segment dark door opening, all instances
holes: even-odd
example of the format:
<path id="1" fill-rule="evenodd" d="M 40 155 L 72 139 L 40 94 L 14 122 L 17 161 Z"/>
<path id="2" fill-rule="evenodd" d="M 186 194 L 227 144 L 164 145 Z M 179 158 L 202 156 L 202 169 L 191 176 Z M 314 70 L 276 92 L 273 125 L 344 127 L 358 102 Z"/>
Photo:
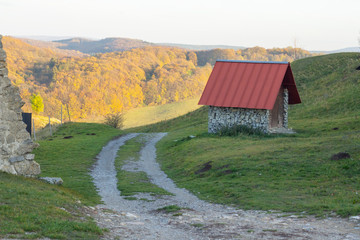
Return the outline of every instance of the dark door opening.
<path id="1" fill-rule="evenodd" d="M 284 107 L 283 92 L 283 88 L 281 88 L 276 99 L 274 106 L 272 110 L 270 110 L 270 117 L 269 122 L 270 128 L 279 128 L 283 127 L 283 121 Z"/>

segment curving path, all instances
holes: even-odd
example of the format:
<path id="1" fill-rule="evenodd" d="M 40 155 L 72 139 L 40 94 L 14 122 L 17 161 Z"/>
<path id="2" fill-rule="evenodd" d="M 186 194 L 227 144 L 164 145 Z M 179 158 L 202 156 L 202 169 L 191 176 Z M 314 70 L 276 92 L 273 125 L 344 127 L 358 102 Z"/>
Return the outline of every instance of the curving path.
<path id="1" fill-rule="evenodd" d="M 161 170 L 159 165 L 156 161 L 156 143 L 164 137 L 167 133 L 142 134 L 146 142 L 140 154 L 140 161 L 129 161 L 122 168 L 127 171 L 144 171 L 154 184 L 174 194 L 174 196 L 168 196 L 156 197 L 143 193 L 136 196 L 139 200 L 127 200 L 123 198 L 117 188 L 117 182 L 114 161 L 118 150 L 126 141 L 139 135 L 135 133 L 123 136 L 108 143 L 102 150 L 91 174 L 104 204 L 93 208 L 86 208 L 87 213 L 94 218 L 100 227 L 109 229 L 104 239 L 234 239 L 346 239 L 351 240 L 360 239 L 360 220 L 355 217 L 350 219 L 330 218 L 320 220 L 313 217 L 299 218 L 294 215 L 289 216 L 279 213 L 268 213 L 260 211 L 245 211 L 220 205 L 208 203 L 199 199 L 186 190 L 177 188 L 173 181 Z M 173 214 L 156 211 L 156 209 L 170 205 L 176 205 L 186 208 L 181 211 L 181 216 L 173 216 Z"/>

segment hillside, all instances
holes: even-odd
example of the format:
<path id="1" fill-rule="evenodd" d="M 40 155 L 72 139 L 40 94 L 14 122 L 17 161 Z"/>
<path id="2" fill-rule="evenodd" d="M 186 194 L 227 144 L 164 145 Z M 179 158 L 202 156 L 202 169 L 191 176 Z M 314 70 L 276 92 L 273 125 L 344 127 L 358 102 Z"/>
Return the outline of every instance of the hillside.
<path id="1" fill-rule="evenodd" d="M 360 213 L 358 189 L 360 188 L 360 138 L 359 134 L 360 130 L 360 71 L 355 70 L 360 64 L 359 54 L 334 54 L 295 61 L 292 65 L 295 77 L 303 103 L 290 108 L 289 124 L 297 133 L 293 135 L 281 135 L 265 136 L 242 134 L 238 136 L 220 136 L 207 134 L 207 106 L 179 118 L 137 129 L 141 132 L 170 132 L 158 145 L 158 154 L 163 170 L 181 187 L 185 187 L 203 199 L 221 203 L 234 204 L 243 209 L 279 210 L 289 212 L 303 212 L 320 215 L 335 213 L 342 216 L 356 215 Z M 339 160 L 332 160 L 331 156 L 340 152 L 347 152 L 352 157 Z"/>
<path id="2" fill-rule="evenodd" d="M 153 47 L 139 48 L 123 52 L 114 52 L 92 56 L 74 57 L 57 53 L 51 49 L 32 46 L 18 39 L 3 37 L 4 48 L 8 56 L 9 77 L 20 89 L 22 98 L 25 102 L 24 111 L 31 111 L 30 102 L 30 96 L 35 93 L 40 94 L 44 102 L 44 114 L 59 118 L 61 105 L 63 105 L 64 114 L 69 112 L 72 119 L 95 117 L 103 116 L 110 112 L 122 111 L 141 106 L 164 104 L 189 98 L 197 97 L 201 93 L 208 76 L 211 70 L 211 66 L 198 67 L 187 51 L 175 48 Z"/>
<path id="3" fill-rule="evenodd" d="M 150 106 L 132 109 L 125 113 L 124 118 L 124 129 L 142 126 L 151 124 L 175 118 L 184 115 L 189 112 L 191 112 L 201 107 L 198 105 L 199 97 L 198 98 L 175 102 L 158 106 Z"/>
<path id="4" fill-rule="evenodd" d="M 76 50 L 72 50 L 61 48 L 62 47 L 67 45 L 65 44 L 64 44 L 52 41 L 45 41 L 30 39 L 24 38 L 20 38 L 20 40 L 33 46 L 41 48 L 48 48 L 57 53 L 68 56 L 79 57 L 83 57 L 87 55 L 87 54 L 84 53 Z"/>
<path id="5" fill-rule="evenodd" d="M 198 97 L 201 93 L 211 71 L 211 65 L 218 59 L 225 59 L 277 61 L 293 61 L 295 49 L 291 48 L 279 49 L 265 49 L 259 47 L 241 50 L 225 49 L 218 49 L 203 51 L 192 51 L 171 47 L 150 46 L 138 47 L 125 51 L 115 51 L 123 43 L 118 39 L 106 39 L 95 42 L 102 48 L 107 48 L 109 52 L 92 55 L 84 54 L 78 51 L 59 49 L 70 44 L 82 46 L 92 52 L 89 44 L 95 41 L 83 39 L 75 39 L 49 43 L 39 41 L 21 40 L 9 37 L 3 37 L 4 47 L 8 57 L 9 76 L 13 83 L 19 87 L 22 98 L 25 103 L 23 110 L 31 113 L 30 97 L 34 94 L 40 95 L 44 103 L 44 115 L 60 118 L 61 106 L 64 111 L 64 118 L 74 120 L 81 119 L 86 120 L 98 119 L 111 112 L 124 111 L 140 107 L 160 105 Z M 296 48 L 297 56 L 303 58 L 311 55 L 309 52 Z"/>
<path id="6" fill-rule="evenodd" d="M 349 116 L 360 116 L 360 90 L 359 86 L 360 82 L 360 71 L 356 70 L 360 65 L 360 55 L 356 53 L 341 53 L 339 54 L 333 54 L 298 60 L 292 64 L 292 68 L 303 103 L 292 107 L 292 114 L 295 119 L 304 118 L 329 118 Z"/>

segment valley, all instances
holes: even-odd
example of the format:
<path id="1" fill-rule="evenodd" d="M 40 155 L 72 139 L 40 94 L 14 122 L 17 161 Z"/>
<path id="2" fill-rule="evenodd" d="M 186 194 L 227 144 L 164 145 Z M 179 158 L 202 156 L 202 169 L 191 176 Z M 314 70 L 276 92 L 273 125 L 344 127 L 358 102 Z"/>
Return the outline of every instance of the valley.
<path id="1" fill-rule="evenodd" d="M 33 112 L 30 99 L 33 94 L 39 95 L 43 99 L 44 109 L 40 114 L 60 119 L 61 106 L 64 110 L 64 118 L 73 120 L 90 121 L 96 121 L 111 112 L 124 112 L 140 107 L 161 105 L 199 97 L 211 72 L 213 63 L 218 59 L 258 60 L 275 61 L 293 61 L 295 48 L 282 48 L 266 49 L 259 47 L 235 50 L 231 49 L 189 50 L 172 47 L 148 45 L 137 45 L 138 41 L 133 42 L 128 39 L 126 48 L 119 39 L 108 39 L 104 42 L 95 42 L 98 46 L 106 48 L 107 44 L 118 47 L 110 48 L 105 52 L 87 53 L 92 49 L 78 39 L 66 41 L 90 50 L 87 51 L 73 47 L 64 49 L 64 42 L 47 42 L 31 40 L 23 40 L 10 37 L 3 37 L 4 48 L 7 53 L 7 60 L 9 72 L 9 77 L 15 85 L 19 87 L 22 99 L 25 103 L 23 110 L 27 112 Z M 297 58 L 303 58 L 313 55 L 307 51 L 296 48 Z"/>
<path id="2" fill-rule="evenodd" d="M 153 102 L 144 96 L 142 103 L 125 106 L 119 109 L 129 109 L 127 128 L 120 130 L 98 123 L 72 122 L 59 127 L 53 135 L 38 141 L 40 147 L 35 150 L 35 159 L 41 166 L 43 176 L 60 177 L 65 181 L 62 186 L 47 185 L 39 180 L 13 176 L 0 172 L 0 238 L 97 239 L 101 238 L 124 237 L 146 220 L 141 217 L 142 212 L 136 214 L 126 210 L 116 210 L 102 206 L 103 202 L 90 174 L 102 149 L 110 140 L 131 133 L 141 134 L 168 133 L 156 145 L 157 160 L 162 171 L 175 183 L 177 188 L 184 188 L 195 197 L 208 204 L 219 204 L 237 214 L 224 215 L 227 219 L 207 218 L 206 213 L 196 212 L 181 205 L 169 207 L 169 203 L 157 206 L 159 219 L 168 219 L 170 227 L 177 227 L 202 236 L 217 236 L 217 228 L 232 232 L 233 227 L 241 228 L 241 237 L 250 239 L 254 236 L 269 238 L 285 239 L 290 236 L 301 239 L 314 233 L 323 234 L 334 234 L 340 239 L 356 239 L 359 234 L 360 196 L 359 174 L 360 168 L 360 73 L 357 69 L 360 65 L 359 55 L 355 53 L 342 53 L 300 59 L 291 63 L 298 89 L 303 103 L 289 108 L 289 125 L 296 133 L 292 135 L 262 135 L 243 133 L 236 135 L 207 134 L 207 107 L 195 107 L 197 94 L 172 99 L 170 93 L 158 102 Z M 184 75 L 189 84 L 195 84 L 193 77 L 197 74 L 207 79 L 207 69 L 211 70 L 211 57 L 203 68 L 199 62 L 206 54 L 197 56 L 197 66 L 188 58 L 184 50 L 154 47 L 102 55 L 79 57 L 62 55 L 56 60 L 51 60 L 55 53 L 50 49 L 34 48 L 30 45 L 24 45 L 29 51 L 20 58 L 23 53 L 19 50 L 8 53 L 9 74 L 16 85 L 28 94 L 39 93 L 44 99 L 44 114 L 50 114 L 47 95 L 52 91 L 60 93 L 61 87 L 55 84 L 70 82 L 65 88 L 76 96 L 76 77 L 87 79 L 89 84 L 96 80 L 109 59 L 129 70 L 146 84 L 148 79 L 160 82 L 157 76 Z M 138 158 L 147 140 L 135 139 L 126 141 L 117 154 L 117 188 L 129 204 L 142 203 L 150 206 L 154 197 L 171 195 L 167 189 L 159 189 L 145 174 L 121 171 L 123 163 Z M 70 109 L 78 114 L 71 117 L 84 121 L 101 107 L 94 104 L 85 111 L 78 108 Z M 153 74 L 146 74 L 146 65 L 139 56 L 149 58 L 158 68 Z M 33 72 L 25 62 L 43 59 L 42 65 L 37 65 L 40 70 Z M 116 235 L 105 219 L 123 226 Z M 100 95 L 110 87 L 100 88 L 106 81 L 105 76 L 95 87 Z M 332 157 L 341 152 L 348 153 L 349 158 L 336 159 Z M 162 54 L 170 58 L 170 62 L 160 67 L 164 62 L 158 58 Z M 102 115 L 114 110 L 104 102 Z M 258 224 L 241 225 L 242 221 L 251 219 Z M 130 82 L 125 84 L 138 84 L 135 76 Z M 115 71 L 116 64 L 112 67 L 118 77 L 122 71 Z M 126 57 L 134 58 L 135 64 L 129 62 Z M 284 232 L 283 228 L 295 230 L 291 233 Z M 56 74 L 49 70 L 56 66 Z M 177 112 L 177 108 L 190 111 Z M 196 72 L 189 75 L 189 68 Z M 53 74 L 58 77 L 54 84 Z M 79 91 L 83 83 L 79 80 Z M 61 100 L 53 100 L 65 105 Z M 37 80 L 33 74 L 39 74 Z M 262 221 L 271 224 L 265 226 Z M 235 238 L 239 235 L 228 235 Z M 88 115 L 80 115 L 81 111 Z"/>

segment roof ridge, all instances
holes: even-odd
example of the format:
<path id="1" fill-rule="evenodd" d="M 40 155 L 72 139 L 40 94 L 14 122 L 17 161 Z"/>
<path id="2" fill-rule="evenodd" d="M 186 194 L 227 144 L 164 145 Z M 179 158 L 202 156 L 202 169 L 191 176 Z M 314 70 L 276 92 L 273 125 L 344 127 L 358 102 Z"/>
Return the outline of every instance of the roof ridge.
<path id="1" fill-rule="evenodd" d="M 289 64 L 289 62 L 272 61 L 256 61 L 240 60 L 229 60 L 219 59 L 215 61 L 218 62 L 230 62 L 247 63 L 254 63 L 265 64 L 263 63 L 268 64 Z"/>

